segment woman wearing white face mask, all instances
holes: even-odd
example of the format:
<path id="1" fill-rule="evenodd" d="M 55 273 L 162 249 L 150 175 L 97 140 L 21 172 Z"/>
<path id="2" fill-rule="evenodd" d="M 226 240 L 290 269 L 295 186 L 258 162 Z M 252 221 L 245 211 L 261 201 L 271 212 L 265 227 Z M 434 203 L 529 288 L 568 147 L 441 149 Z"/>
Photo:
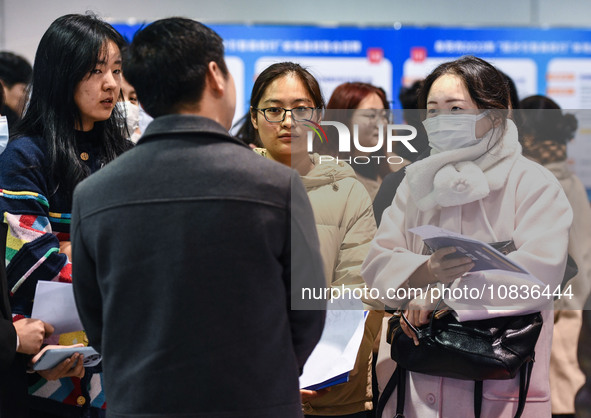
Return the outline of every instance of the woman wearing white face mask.
<path id="1" fill-rule="evenodd" d="M 433 225 L 489 243 L 513 240 L 516 250 L 507 256 L 537 277 L 520 280 L 526 287 L 541 282 L 553 290 L 560 285 L 564 272 L 572 212 L 560 185 L 549 171 L 522 156 L 515 125 L 507 116 L 510 105 L 509 92 L 504 78 L 491 64 L 474 57 L 465 57 L 440 65 L 426 79 L 419 97 L 419 108 L 428 110 L 424 123 L 432 149 L 430 156 L 411 165 L 390 207 L 384 211 L 381 223 L 361 272 L 369 286 L 379 289 L 382 296 L 393 289 L 424 289 L 444 285 L 467 290 L 454 299 L 444 298 L 444 302 L 460 322 L 542 311 L 544 325 L 536 345 L 534 366 L 523 416 L 550 416 L 550 397 L 548 373 L 552 325 L 551 298 L 513 300 L 499 297 L 474 298 L 471 289 L 496 289 L 501 284 L 515 283 L 516 278 L 493 271 L 470 272 L 474 265 L 469 257 L 446 258 L 455 248 L 443 248 L 430 255 L 425 255 L 422 239 L 407 230 L 420 225 Z M 474 417 L 474 381 L 447 378 L 412 372 L 406 372 L 405 417 Z M 519 380 L 518 376 L 511 380 L 484 380 L 481 417 L 514 417 L 518 408 Z M 428 322 L 439 297 L 425 299 L 385 300 L 388 306 L 405 309 L 410 325 L 421 326 Z M 390 348 L 383 334 L 376 371 L 382 392 L 396 365 L 390 358 Z M 397 404 L 396 391 L 386 404 L 383 416 L 394 416 Z M 403 333 L 419 342 L 411 328 L 401 320 Z"/>
<path id="2" fill-rule="evenodd" d="M 117 102 L 117 106 L 121 114 L 125 116 L 126 130 L 129 136 L 128 137 L 133 143 L 137 143 L 140 137 L 142 132 L 140 128 L 140 113 L 141 113 L 136 91 L 134 87 L 126 81 L 122 75 L 120 100 Z"/>
<path id="3" fill-rule="evenodd" d="M 9 136 L 8 124 L 7 117 L 0 114 L 0 155 L 4 151 L 8 142 Z M 2 108 L 5 100 L 4 96 L 4 92 L 0 89 L 0 108 Z"/>
<path id="4" fill-rule="evenodd" d="M 9 137 L 9 133 L 7 117 L 5 116 L 0 115 L 0 154 L 4 151 L 8 142 Z"/>

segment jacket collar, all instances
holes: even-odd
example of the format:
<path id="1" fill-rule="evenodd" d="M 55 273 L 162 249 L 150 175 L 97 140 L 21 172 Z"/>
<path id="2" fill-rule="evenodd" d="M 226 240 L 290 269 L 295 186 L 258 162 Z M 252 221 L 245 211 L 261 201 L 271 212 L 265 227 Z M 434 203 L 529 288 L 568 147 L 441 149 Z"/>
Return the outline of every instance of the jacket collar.
<path id="1" fill-rule="evenodd" d="M 155 118 L 148 126 L 146 130 L 138 142 L 139 144 L 160 136 L 168 136 L 171 134 L 197 134 L 201 133 L 216 134 L 236 143 L 246 146 L 240 141 L 230 135 L 227 130 L 215 121 L 211 119 L 195 115 L 171 114 Z"/>

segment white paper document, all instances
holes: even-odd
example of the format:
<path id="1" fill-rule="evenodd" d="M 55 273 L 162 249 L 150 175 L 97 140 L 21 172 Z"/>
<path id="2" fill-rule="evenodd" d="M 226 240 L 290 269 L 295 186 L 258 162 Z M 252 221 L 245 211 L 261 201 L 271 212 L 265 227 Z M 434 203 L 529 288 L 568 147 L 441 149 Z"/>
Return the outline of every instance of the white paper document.
<path id="1" fill-rule="evenodd" d="M 329 383 L 315 387 L 320 384 L 342 376 L 338 383 L 347 381 L 347 373 L 353 369 L 364 331 L 365 316 L 362 301 L 353 299 L 347 300 L 339 299 L 329 303 L 329 307 L 327 311 L 325 326 L 320 340 L 305 364 L 300 380 L 300 388 L 308 388 L 312 387 L 316 389 L 332 385 Z"/>
<path id="2" fill-rule="evenodd" d="M 449 258 L 464 256 L 471 258 L 474 264 L 472 272 L 479 271 L 494 270 L 507 272 L 513 274 L 534 278 L 527 270 L 508 257 L 495 249 L 491 245 L 439 227 L 428 225 L 421 226 L 409 229 L 409 231 L 418 235 L 422 238 L 424 243 L 428 245 L 433 251 L 446 247 L 455 247 L 457 252 L 447 256 Z"/>
<path id="3" fill-rule="evenodd" d="M 67 283 L 39 280 L 37 284 L 33 307 L 31 317 L 42 320 L 52 325 L 55 329 L 54 334 L 59 334 L 83 330 L 74 299 L 73 288 L 71 283 Z"/>

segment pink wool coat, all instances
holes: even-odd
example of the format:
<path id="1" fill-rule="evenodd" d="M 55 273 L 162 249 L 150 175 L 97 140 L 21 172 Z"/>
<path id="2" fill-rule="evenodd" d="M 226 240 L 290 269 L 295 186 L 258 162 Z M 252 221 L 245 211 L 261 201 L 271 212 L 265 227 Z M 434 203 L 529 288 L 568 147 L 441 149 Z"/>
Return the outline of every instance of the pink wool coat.
<path id="1" fill-rule="evenodd" d="M 518 302 L 500 298 L 497 292 L 502 285 L 549 286 L 552 290 L 561 283 L 566 261 L 569 230 L 572 220 L 571 207 L 559 183 L 550 172 L 538 164 L 519 156 L 506 171 L 506 179 L 503 186 L 477 201 L 456 206 L 419 210 L 411 196 L 407 179 L 403 181 L 391 206 L 385 211 L 378 231 L 361 271 L 369 286 L 378 289 L 383 297 L 389 289 L 408 288 L 408 279 L 415 270 L 429 258 L 422 254 L 423 244 L 421 238 L 408 231 L 412 227 L 423 225 L 435 225 L 486 242 L 513 240 L 518 249 L 508 256 L 533 274 L 533 278 L 516 278 L 493 272 L 470 273 L 454 282 L 454 286 L 464 288 L 493 289 L 491 299 L 489 291 L 480 299 L 467 298 L 445 299 L 446 303 L 455 310 L 459 321 L 472 320 L 542 310 L 544 325 L 536 347 L 536 359 L 523 417 L 550 417 L 549 364 L 553 325 L 552 303 L 543 297 L 518 298 Z M 411 372 L 407 376 L 405 414 L 406 418 L 473 417 L 473 382 L 425 375 Z M 519 380 L 518 376 L 511 380 L 484 382 L 482 417 L 513 417 L 517 407 Z M 381 393 L 396 364 L 389 357 L 390 348 L 382 334 L 377 371 Z M 396 391 L 390 399 L 383 416 L 395 416 Z M 387 305 L 394 307 L 404 306 L 406 300 L 386 299 Z"/>

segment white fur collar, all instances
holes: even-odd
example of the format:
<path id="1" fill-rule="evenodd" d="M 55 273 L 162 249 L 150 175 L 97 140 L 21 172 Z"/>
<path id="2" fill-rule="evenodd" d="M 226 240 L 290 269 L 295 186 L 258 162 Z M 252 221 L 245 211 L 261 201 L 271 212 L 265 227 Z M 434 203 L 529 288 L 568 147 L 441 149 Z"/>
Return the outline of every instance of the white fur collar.
<path id="1" fill-rule="evenodd" d="M 491 130 L 479 143 L 469 147 L 437 153 L 433 153 L 428 157 L 412 164 L 405 169 L 411 195 L 419 209 L 424 211 L 432 209 L 438 205 L 442 207 L 456 206 L 476 201 L 488 196 L 491 190 L 497 190 L 503 187 L 513 164 L 515 160 L 521 153 L 521 146 L 518 141 L 517 129 L 513 121 L 507 119 L 507 126 L 502 138 L 498 140 L 501 135 L 500 130 Z M 490 143 L 496 143 L 491 149 L 487 150 Z"/>

